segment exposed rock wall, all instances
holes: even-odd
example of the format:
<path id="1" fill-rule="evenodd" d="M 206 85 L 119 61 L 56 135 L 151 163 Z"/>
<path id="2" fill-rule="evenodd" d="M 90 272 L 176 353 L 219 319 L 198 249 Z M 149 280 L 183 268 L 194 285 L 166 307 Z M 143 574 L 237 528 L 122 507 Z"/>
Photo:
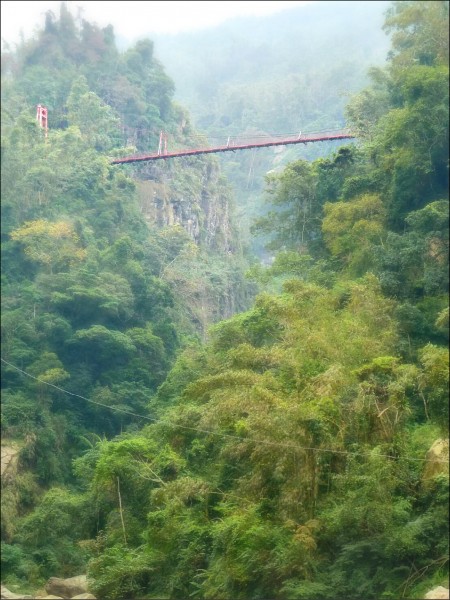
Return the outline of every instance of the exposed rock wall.
<path id="1" fill-rule="evenodd" d="M 176 225 L 182 226 L 196 244 L 221 252 L 233 252 L 237 246 L 230 208 L 231 200 L 231 192 L 221 175 L 218 163 L 210 159 L 190 159 L 190 163 L 182 163 L 188 159 L 174 159 L 179 162 L 164 166 L 158 165 L 147 167 L 140 180 L 136 181 L 141 211 L 148 222 L 161 228 Z"/>

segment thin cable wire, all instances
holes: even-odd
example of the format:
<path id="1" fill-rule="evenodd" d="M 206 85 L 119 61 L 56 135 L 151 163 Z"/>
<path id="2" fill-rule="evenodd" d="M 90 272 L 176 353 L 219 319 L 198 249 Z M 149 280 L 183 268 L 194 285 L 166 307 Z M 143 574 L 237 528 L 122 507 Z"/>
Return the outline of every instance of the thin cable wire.
<path id="1" fill-rule="evenodd" d="M 231 134 L 229 137 L 234 140 L 259 139 L 282 139 L 299 136 L 299 131 L 294 132 L 278 133 L 251 133 L 239 134 L 241 133 Z M 192 140 L 196 141 L 219 140 L 226 140 L 228 136 L 226 134 L 220 135 L 209 135 L 207 132 L 201 133 L 200 132 L 195 134 L 182 134 L 179 141 L 185 141 Z M 125 133 L 137 133 L 141 134 L 148 133 L 155 137 L 159 136 L 159 132 L 153 129 L 142 127 L 133 127 L 131 126 L 118 124 L 116 127 Z M 346 127 L 320 129 L 312 131 L 302 131 L 302 136 L 329 132 L 329 133 L 346 130 Z M 174 136 L 170 136 L 172 141 L 175 139 Z"/>
<path id="2" fill-rule="evenodd" d="M 281 136 L 279 137 L 299 135 L 298 129 L 297 131 L 274 133 L 257 133 L 253 134 L 249 133 L 242 134 L 238 133 L 234 134 L 229 134 L 233 137 L 246 137 L 250 136 L 259 137 L 274 137 Z M 159 135 L 160 131 L 159 129 L 126 125 L 128 124 L 119 123 L 115 126 L 119 129 L 135 132 L 149 132 L 154 135 Z M 205 131 L 196 133 L 186 134 L 182 134 L 182 138 L 189 138 L 210 137 L 213 139 L 220 139 L 227 138 L 228 134 L 224 133 L 219 136 L 217 135 L 210 135 Z M 316 129 L 313 131 L 302 131 L 303 134 L 323 133 L 326 132 L 338 131 L 347 128 L 344 126 L 339 127 L 333 127 L 320 129 Z"/>
<path id="3" fill-rule="evenodd" d="M 88 402 L 110 410 L 123 413 L 138 418 L 147 420 L 160 425 L 164 425 L 175 428 L 178 428 L 240 441 L 269 446 L 297 450 L 304 450 L 320 452 L 326 452 L 343 455 L 356 456 L 371 456 L 370 452 L 353 452 L 326 448 L 322 448 L 299 446 L 295 444 L 275 442 L 242 437 L 224 433 L 172 423 L 161 419 L 158 419 L 116 407 L 110 406 L 93 400 L 67 390 L 38 378 L 0 357 L 0 361 L 26 376 L 38 382 L 51 387 L 68 395 L 82 399 Z M 430 459 L 424 458 L 407 457 L 404 455 L 403 459 L 416 462 L 425 462 Z M 392 459 L 398 459 L 399 457 L 387 454 L 379 454 L 376 456 Z M 434 463 L 449 463 L 449 460 L 435 460 Z"/>

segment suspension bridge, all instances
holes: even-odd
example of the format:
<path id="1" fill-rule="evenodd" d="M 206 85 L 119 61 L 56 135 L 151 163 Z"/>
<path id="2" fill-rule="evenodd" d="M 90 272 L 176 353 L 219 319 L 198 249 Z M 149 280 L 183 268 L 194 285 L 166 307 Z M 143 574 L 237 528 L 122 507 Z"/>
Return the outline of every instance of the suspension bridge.
<path id="1" fill-rule="evenodd" d="M 320 142 L 325 142 L 352 139 L 356 137 L 348 130 L 329 130 L 317 132 L 288 134 L 241 136 L 231 136 L 216 145 L 210 145 L 204 140 L 201 147 L 176 149 L 168 152 L 168 136 L 163 132 L 160 133 L 158 151 L 153 154 L 143 154 L 113 159 L 110 164 L 124 164 L 149 161 L 164 160 L 179 157 L 192 156 L 206 154 L 217 153 L 268 147 L 275 146 L 282 146 Z"/>

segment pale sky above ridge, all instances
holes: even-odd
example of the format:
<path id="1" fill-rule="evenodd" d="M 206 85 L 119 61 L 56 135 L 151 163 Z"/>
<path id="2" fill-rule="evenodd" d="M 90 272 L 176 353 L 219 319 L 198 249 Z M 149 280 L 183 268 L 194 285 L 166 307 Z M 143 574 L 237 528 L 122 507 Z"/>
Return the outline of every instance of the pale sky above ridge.
<path id="1" fill-rule="evenodd" d="M 102 27 L 112 23 L 116 36 L 132 41 L 151 33 L 176 33 L 190 31 L 196 31 L 217 25 L 231 18 L 242 16 L 266 16 L 288 8 L 311 3 L 310 0 L 297 1 L 293 0 L 252 0 L 248 1 L 236 0 L 151 0 L 121 1 L 71 0 L 66 2 L 70 11 L 76 18 L 83 18 Z M 16 43 L 20 38 L 20 31 L 27 38 L 43 26 L 46 12 L 50 10 L 58 16 L 61 0 L 41 0 L 37 1 L 17 0 L 1 0 L 1 36 L 7 43 Z"/>

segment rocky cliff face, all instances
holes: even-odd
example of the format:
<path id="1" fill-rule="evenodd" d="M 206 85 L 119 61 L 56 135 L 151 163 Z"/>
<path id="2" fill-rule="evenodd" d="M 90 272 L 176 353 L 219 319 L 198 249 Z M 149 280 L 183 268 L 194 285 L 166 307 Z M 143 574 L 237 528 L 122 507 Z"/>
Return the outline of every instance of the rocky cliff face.
<path id="1" fill-rule="evenodd" d="M 205 158 L 194 157 L 175 159 L 171 162 L 150 164 L 145 167 L 137 184 L 141 211 L 149 223 L 162 227 L 181 225 L 196 244 L 218 252 L 233 253 L 238 245 L 236 239 L 236 232 L 232 222 L 231 207 L 232 199 L 230 189 L 222 177 L 217 161 L 211 157 Z"/>
<path id="2" fill-rule="evenodd" d="M 199 251 L 192 253 L 191 260 L 181 252 L 162 267 L 160 275 L 173 289 L 182 313 L 187 315 L 196 330 L 205 338 L 209 324 L 231 316 L 236 312 L 246 309 L 254 292 L 244 279 L 243 272 L 245 268 L 238 231 L 233 214 L 233 201 L 231 189 L 222 175 L 216 157 L 186 157 L 146 164 L 141 167 L 135 180 L 141 212 L 152 229 L 166 230 L 167 238 L 177 234 L 177 228 L 183 228 Z"/>

